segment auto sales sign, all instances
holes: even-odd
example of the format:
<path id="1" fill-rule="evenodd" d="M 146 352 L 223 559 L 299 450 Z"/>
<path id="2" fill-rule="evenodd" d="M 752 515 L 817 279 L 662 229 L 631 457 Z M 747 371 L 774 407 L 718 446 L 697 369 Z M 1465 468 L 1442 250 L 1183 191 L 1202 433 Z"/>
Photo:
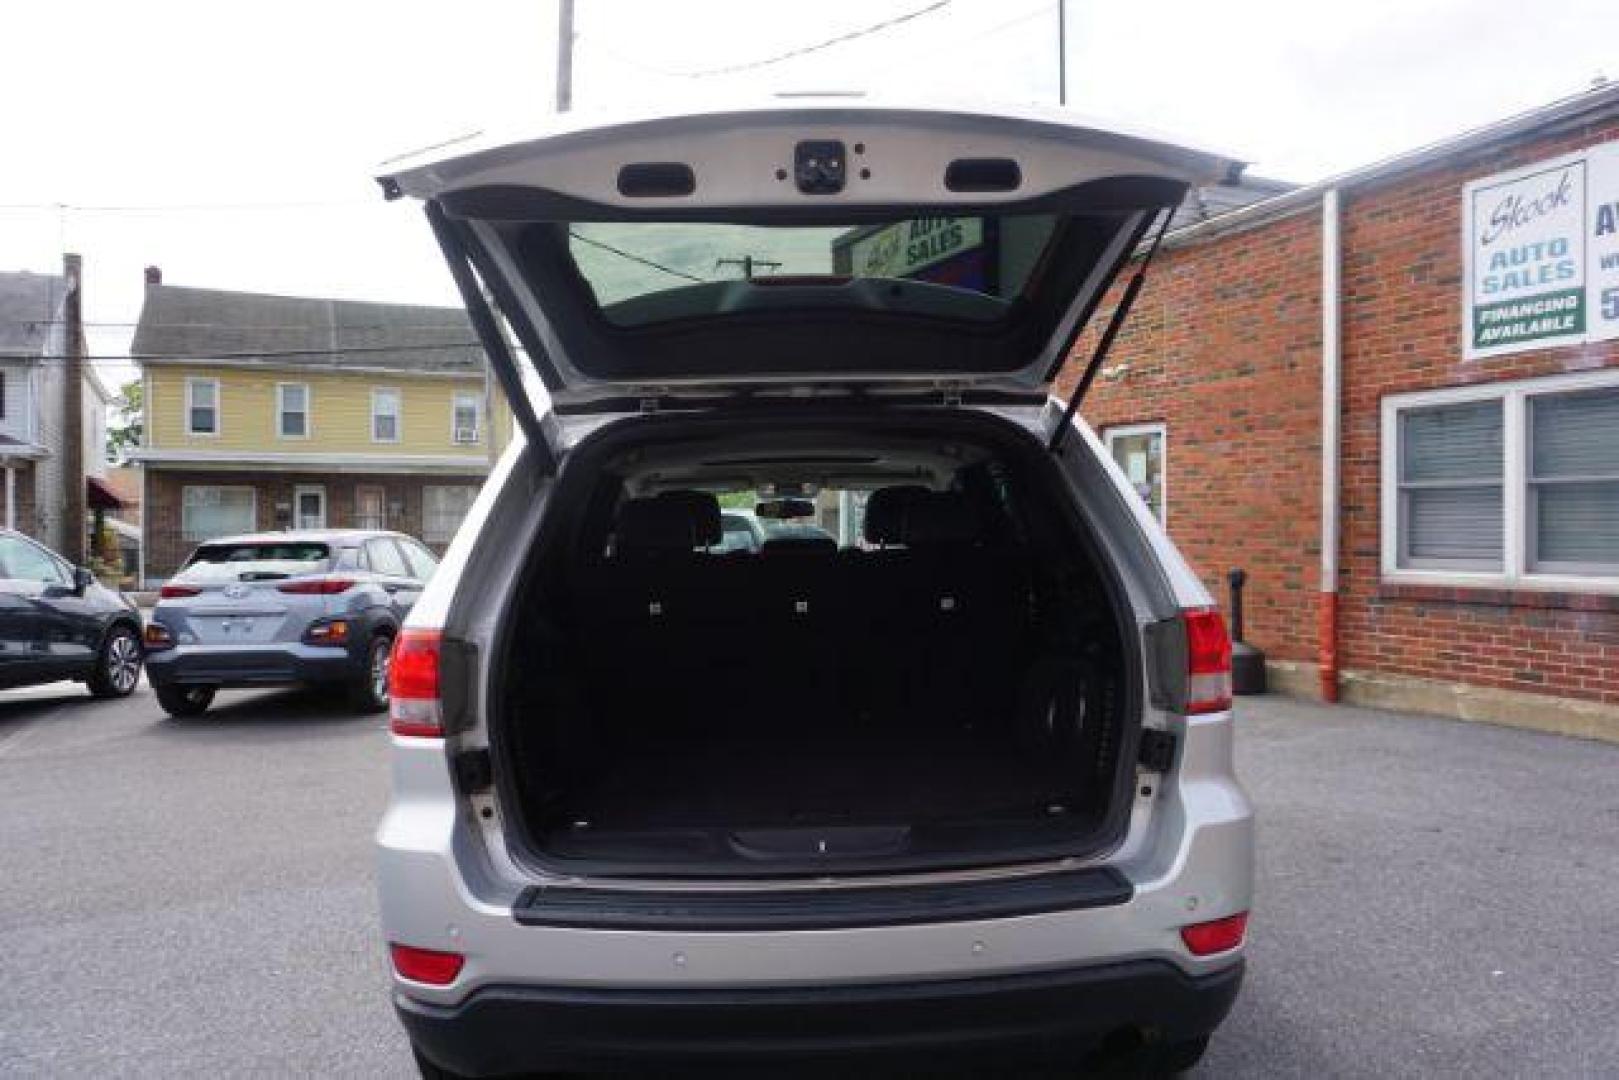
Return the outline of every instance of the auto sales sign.
<path id="1" fill-rule="evenodd" d="M 1465 302 L 1464 307 L 1464 356 L 1469 359 L 1619 337 L 1619 143 L 1580 152 L 1468 183 L 1463 189 Z"/>

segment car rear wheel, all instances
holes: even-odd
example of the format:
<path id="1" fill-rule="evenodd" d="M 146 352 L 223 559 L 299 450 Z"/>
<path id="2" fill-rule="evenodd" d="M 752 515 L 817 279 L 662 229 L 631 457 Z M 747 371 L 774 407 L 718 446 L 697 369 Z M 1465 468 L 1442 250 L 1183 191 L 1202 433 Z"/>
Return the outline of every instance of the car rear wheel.
<path id="1" fill-rule="evenodd" d="M 104 641 L 86 681 L 91 694 L 98 698 L 111 698 L 127 696 L 134 690 L 138 682 L 143 661 L 142 647 L 135 633 L 130 627 L 120 625 L 113 628 Z"/>
<path id="2" fill-rule="evenodd" d="M 364 671 L 349 685 L 349 700 L 356 710 L 369 713 L 383 710 L 388 707 L 388 682 L 393 640 L 390 635 L 378 634 L 372 638 L 368 648 Z"/>
<path id="3" fill-rule="evenodd" d="M 160 686 L 155 689 L 156 696 L 161 707 L 172 716 L 179 718 L 199 716 L 211 706 L 216 691 L 213 687 L 201 686 Z"/>

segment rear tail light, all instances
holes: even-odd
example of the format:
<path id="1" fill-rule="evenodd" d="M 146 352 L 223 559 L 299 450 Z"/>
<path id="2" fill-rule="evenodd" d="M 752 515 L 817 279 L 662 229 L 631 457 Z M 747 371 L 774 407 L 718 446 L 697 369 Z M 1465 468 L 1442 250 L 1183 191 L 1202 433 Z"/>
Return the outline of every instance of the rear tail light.
<path id="1" fill-rule="evenodd" d="M 314 645 L 339 645 L 348 643 L 350 626 L 346 619 L 330 619 L 314 622 L 305 630 L 303 638 L 306 643 Z"/>
<path id="2" fill-rule="evenodd" d="M 160 588 L 159 595 L 161 599 L 181 598 L 197 596 L 201 593 L 201 589 L 193 586 L 173 584 L 165 584 Z"/>
<path id="3" fill-rule="evenodd" d="M 153 622 L 148 622 L 143 629 L 143 641 L 145 648 L 149 651 L 161 650 L 173 647 L 174 639 L 170 629 L 161 623 Z"/>
<path id="4" fill-rule="evenodd" d="M 1235 949 L 1243 943 L 1249 913 L 1243 912 L 1238 914 L 1207 922 L 1186 926 L 1181 929 L 1181 936 L 1188 950 L 1195 956 L 1207 956 Z"/>
<path id="5" fill-rule="evenodd" d="M 1217 608 L 1187 609 L 1182 614 L 1188 659 L 1187 714 L 1198 714 L 1222 711 L 1230 708 L 1232 700 L 1231 679 L 1231 645 L 1223 618 Z"/>
<path id="6" fill-rule="evenodd" d="M 288 582 L 277 585 L 277 590 L 283 593 L 301 595 L 334 595 L 344 592 L 355 585 L 355 580 L 339 578 L 322 578 L 311 580 Z"/>
<path id="7" fill-rule="evenodd" d="M 411 981 L 436 986 L 445 986 L 451 984 L 464 966 L 465 958 L 461 954 L 419 948 L 398 944 L 390 944 L 390 953 L 393 966 L 398 975 Z"/>
<path id="8" fill-rule="evenodd" d="M 390 728 L 395 735 L 418 737 L 439 737 L 443 735 L 439 671 L 441 632 L 436 629 L 407 629 L 402 630 L 394 643 L 389 672 Z"/>

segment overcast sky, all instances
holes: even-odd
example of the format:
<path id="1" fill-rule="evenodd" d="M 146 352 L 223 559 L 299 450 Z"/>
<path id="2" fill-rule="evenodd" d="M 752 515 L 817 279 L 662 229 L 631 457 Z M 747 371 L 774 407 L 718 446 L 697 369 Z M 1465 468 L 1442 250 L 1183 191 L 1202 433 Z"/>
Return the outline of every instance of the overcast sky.
<path id="1" fill-rule="evenodd" d="M 370 177 L 380 159 L 486 126 L 519 127 L 552 109 L 556 31 L 555 0 L 322 0 L 253 5 L 165 0 L 8 4 L 6 62 L 0 66 L 6 163 L 0 171 L 0 269 L 55 270 L 65 249 L 84 253 L 95 351 L 122 352 L 139 311 L 142 266 L 160 264 L 168 283 L 364 299 L 453 304 L 453 291 L 415 206 L 383 203 Z M 1606 0 L 1372 0 L 1327 6 L 1287 0 L 1223 0 L 1218 5 L 1152 0 L 1069 0 L 1069 105 L 1088 114 L 1179 133 L 1251 161 L 1253 173 L 1308 182 L 1586 89 L 1599 74 L 1619 78 L 1619 3 Z M 927 7 L 939 0 L 825 0 L 792 4 L 757 0 L 577 0 L 576 109 L 667 108 L 687 97 L 755 97 L 782 90 L 865 89 L 908 97 L 1056 101 L 1057 9 L 1052 0 L 956 0 L 879 32 L 782 62 L 716 76 L 699 73 L 755 62 Z"/>

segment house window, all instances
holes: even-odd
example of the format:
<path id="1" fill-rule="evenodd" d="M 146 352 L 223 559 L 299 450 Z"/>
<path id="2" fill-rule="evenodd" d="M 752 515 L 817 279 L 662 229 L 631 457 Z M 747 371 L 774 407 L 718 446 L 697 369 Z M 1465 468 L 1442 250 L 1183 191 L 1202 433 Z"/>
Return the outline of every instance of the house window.
<path id="1" fill-rule="evenodd" d="M 389 443 L 398 442 L 400 438 L 401 395 L 399 389 L 387 388 L 376 388 L 371 391 L 371 412 L 372 440 L 376 442 Z"/>
<path id="2" fill-rule="evenodd" d="M 1619 386 L 1574 393 L 1529 396 L 1527 472 L 1528 490 L 1528 562 L 1531 570 L 1562 573 L 1619 575 Z"/>
<path id="3" fill-rule="evenodd" d="M 386 529 L 386 495 L 385 488 L 379 485 L 362 485 L 356 487 L 355 494 L 356 506 L 354 527 L 364 529 Z"/>
<path id="4" fill-rule="evenodd" d="M 1399 566 L 1412 567 L 1498 570 L 1502 568 L 1504 499 L 1503 402 L 1499 399 L 1403 410 L 1399 420 L 1399 507 L 1400 525 Z"/>
<path id="5" fill-rule="evenodd" d="M 186 380 L 187 400 L 187 432 L 192 435 L 217 435 L 219 431 L 219 384 L 217 379 L 192 378 Z"/>
<path id="6" fill-rule="evenodd" d="M 233 534 L 253 531 L 256 523 L 256 493 L 253 487 L 208 486 L 185 486 L 182 491 L 182 539 L 189 541 L 202 541 Z"/>
<path id="7" fill-rule="evenodd" d="M 307 384 L 297 383 L 278 383 L 277 388 L 277 433 L 282 438 L 307 438 L 310 432 L 309 415 L 309 388 Z"/>
<path id="8" fill-rule="evenodd" d="M 457 444 L 476 444 L 480 438 L 481 405 L 480 396 L 473 392 L 458 392 L 454 395 L 452 415 L 452 441 Z"/>
<path id="9" fill-rule="evenodd" d="M 1619 591 L 1619 370 L 1395 396 L 1383 401 L 1383 573 L 1390 580 L 1444 584 Z"/>
<path id="10" fill-rule="evenodd" d="M 1108 450 L 1132 486 L 1161 524 L 1165 524 L 1167 505 L 1166 467 L 1167 432 L 1163 423 L 1116 426 L 1105 431 L 1105 439 Z"/>
<path id="11" fill-rule="evenodd" d="M 467 514 L 479 488 L 474 485 L 429 485 L 423 487 L 423 539 L 431 543 L 447 543 L 453 538 L 457 529 Z"/>

